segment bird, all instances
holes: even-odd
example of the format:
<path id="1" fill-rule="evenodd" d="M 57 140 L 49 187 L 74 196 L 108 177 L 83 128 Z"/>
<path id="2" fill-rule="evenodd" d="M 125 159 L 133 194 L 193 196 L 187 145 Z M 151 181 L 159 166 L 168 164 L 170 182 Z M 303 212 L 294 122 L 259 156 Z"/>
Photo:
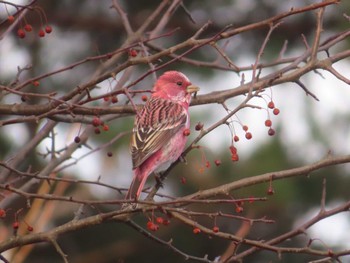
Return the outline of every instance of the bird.
<path id="1" fill-rule="evenodd" d="M 164 171 L 181 156 L 186 144 L 190 123 L 190 119 L 188 110 L 192 94 L 198 92 L 199 88 L 191 83 L 191 81 L 182 73 L 178 71 L 167 71 L 158 78 L 154 84 L 150 98 L 146 102 L 142 109 L 136 115 L 132 132 L 130 146 L 133 174 L 133 179 L 125 197 L 128 200 L 138 200 L 148 177 L 153 172 L 158 173 Z"/>

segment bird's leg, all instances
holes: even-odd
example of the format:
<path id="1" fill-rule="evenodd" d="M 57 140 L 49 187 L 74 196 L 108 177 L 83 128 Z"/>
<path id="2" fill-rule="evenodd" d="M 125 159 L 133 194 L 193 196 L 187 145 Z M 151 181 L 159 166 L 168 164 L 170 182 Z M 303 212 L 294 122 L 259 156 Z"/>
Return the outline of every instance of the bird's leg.
<path id="1" fill-rule="evenodd" d="M 162 178 L 163 179 L 160 173 L 154 172 L 154 177 L 156 181 L 157 187 L 159 187 L 163 188 L 163 184 L 162 180 L 163 182 Z"/>

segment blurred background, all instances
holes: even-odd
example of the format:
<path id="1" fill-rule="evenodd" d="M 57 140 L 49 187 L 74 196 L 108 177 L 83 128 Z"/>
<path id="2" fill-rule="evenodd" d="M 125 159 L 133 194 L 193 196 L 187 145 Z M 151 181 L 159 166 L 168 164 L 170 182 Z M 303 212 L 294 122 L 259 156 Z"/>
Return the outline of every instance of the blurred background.
<path id="1" fill-rule="evenodd" d="M 271 116 L 276 134 L 270 137 L 264 124 L 267 114 L 265 110 L 249 109 L 241 110 L 237 115 L 240 121 L 248 126 L 253 135 L 252 140 L 245 140 L 243 131 L 234 123 L 235 131 L 241 139 L 236 145 L 240 158 L 238 162 L 231 162 L 229 148 L 232 136 L 228 128 L 223 126 L 206 136 L 200 143 L 202 150 L 194 150 L 187 157 L 188 164 L 179 164 L 171 173 L 160 192 L 177 196 L 185 195 L 242 178 L 300 166 L 322 159 L 330 151 L 335 155 L 349 153 L 350 147 L 350 88 L 327 72 L 320 70 L 321 74 L 309 73 L 301 79 L 307 88 L 317 96 L 318 102 L 293 83 L 276 86 L 269 93 L 280 112 L 279 116 Z M 88 57 L 113 51 L 125 41 L 126 35 L 120 18 L 109 0 L 90 0 L 74 1 L 63 0 L 59 1 L 36 1 L 43 8 L 53 32 L 42 38 L 30 33 L 23 39 L 18 38 L 16 29 L 0 41 L 0 84 L 5 85 L 15 79 L 18 67 L 33 66 L 20 77 L 26 79 L 52 71 Z M 343 165 L 325 169 L 306 177 L 300 177 L 273 182 L 274 195 L 268 196 L 268 201 L 245 204 L 242 215 L 254 218 L 266 217 L 277 222 L 273 224 L 256 223 L 247 236 L 252 239 L 269 239 L 292 229 L 318 213 L 322 189 L 322 179 L 327 177 L 327 209 L 350 199 L 350 165 Z M 78 263 L 83 262 L 185 262 L 184 258 L 163 247 L 123 224 L 111 223 L 73 232 L 60 237 L 58 241 L 70 262 Z M 237 27 L 259 21 L 288 10 L 315 2 L 310 0 L 286 1 L 221 0 L 215 1 L 189 0 L 183 2 L 194 21 L 190 20 L 183 8 L 178 9 L 167 26 L 168 31 L 180 27 L 172 36 L 154 42 L 166 47 L 185 40 L 210 19 L 213 23 L 206 34 L 214 34 L 229 24 Z M 86 157 L 62 171 L 60 175 L 87 180 L 99 180 L 112 186 L 127 188 L 131 181 L 131 162 L 129 154 L 129 134 L 109 146 Z M 302 33 L 311 44 L 315 27 L 315 15 L 313 11 L 288 18 L 274 31 L 261 60 L 267 62 L 277 59 L 284 42 L 289 41 L 285 57 L 300 55 L 305 48 L 301 35 Z M 184 252 L 200 257 L 207 255 L 211 260 L 225 252 L 228 241 L 201 235 L 194 235 L 191 228 L 173 220 L 169 226 L 161 228 L 155 235 L 164 240 L 173 240 L 173 244 Z M 305 246 L 310 238 L 322 240 L 313 244 L 322 247 L 349 249 L 350 239 L 350 217 L 347 212 L 321 221 L 306 231 L 308 235 L 288 241 L 287 246 Z M 239 86 L 243 74 L 191 66 L 180 62 L 169 66 L 166 70 L 173 69 L 181 70 L 201 89 L 200 94 Z M 233 62 L 240 67 L 252 65 L 267 32 L 266 28 L 237 35 L 227 42 L 225 50 Z M 0 160 L 6 160 L 28 142 L 44 123 L 40 122 L 9 125 L 0 128 Z M 100 62 L 95 61 L 40 81 L 40 91 L 64 93 L 89 79 Z M 9 251 L 3 255 L 12 258 L 11 262 L 63 262 L 51 244 L 37 244 L 32 248 Z M 34 228 L 47 229 L 71 220 L 80 205 L 52 202 L 45 207 L 46 214 L 33 224 Z M 83 184 L 69 184 L 56 189 L 56 194 L 75 195 L 89 199 L 105 199 L 122 198 L 122 194 L 105 187 Z M 323 39 L 349 28 L 349 21 L 342 16 L 350 9 L 350 1 L 343 1 L 339 5 L 326 8 Z M 192 130 L 189 141 L 199 134 L 193 128 L 196 123 L 201 122 L 208 127 L 227 114 L 222 106 L 214 104 L 190 107 Z M 158 5 L 161 1 L 121 1 L 133 28 L 137 29 Z M 119 133 L 132 130 L 133 116 L 108 122 L 110 130 L 89 138 L 89 146 L 95 148 L 108 142 Z M 57 148 L 62 147 L 73 141 L 81 128 L 80 124 L 63 123 L 55 128 Z M 46 139 L 38 147 L 35 154 L 28 156 L 27 165 L 31 164 L 34 171 L 40 169 L 49 159 L 44 153 L 52 140 Z M 234 198 L 267 196 L 268 183 L 232 192 Z M 272 252 L 261 252 L 248 257 L 246 262 L 273 262 L 279 259 Z M 222 231 L 233 233 L 240 227 L 241 221 L 219 219 L 216 223 Z M 9 210 L 9 218 L 0 222 L 0 241 L 12 231 L 13 211 Z M 189 56 L 206 61 L 214 60 L 217 56 L 212 49 L 202 48 Z M 300 254 L 283 254 L 281 262 L 306 262 L 309 258 Z M 348 76 L 350 71 L 349 58 L 334 64 L 336 69 Z M 40 27 L 40 20 L 35 12 L 29 11 L 25 16 L 35 29 Z M 114 83 L 103 81 L 93 95 L 104 94 Z M 2 98 L 1 104 L 21 103 L 20 96 L 10 95 Z M 154 79 L 150 76 L 136 86 L 137 89 L 151 89 Z M 86 208 L 85 215 L 116 208 L 108 205 L 95 208 Z M 243 100 L 243 96 L 230 99 L 227 103 L 231 110 Z M 73 154 L 73 158 L 79 158 L 91 150 L 83 146 Z M 349 38 L 331 52 L 349 49 Z M 6 20 L 8 15 L 0 0 L 0 21 Z M 135 220 L 143 227 L 149 218 L 138 216 Z M 234 213 L 235 207 L 224 206 L 225 212 Z M 137 67 L 138 73 L 148 70 L 147 65 Z M 203 157 L 211 163 L 210 169 L 204 166 Z M 252 100 L 257 105 L 264 106 L 264 100 Z M 122 105 L 127 100 L 120 95 L 118 104 Z M 207 225 L 213 224 L 212 220 L 198 220 Z M 246 81 L 251 78 L 251 72 L 244 72 Z M 2 33 L 9 25 L 2 23 L 0 29 Z M 16 12 L 13 7 L 7 5 L 8 13 Z M 29 104 L 41 103 L 38 99 L 25 102 Z M 23 207 L 23 200 L 18 200 L 16 207 Z M 215 166 L 215 160 L 221 160 L 221 166 Z M 155 181 L 150 177 L 147 185 L 152 185 Z M 12 1 L 26 5 L 27 1 Z M 134 100 L 141 103 L 141 95 Z M 342 262 L 350 262 L 348 257 Z M 131 81 L 137 78 L 136 72 Z M 184 177 L 187 184 L 182 183 Z"/>

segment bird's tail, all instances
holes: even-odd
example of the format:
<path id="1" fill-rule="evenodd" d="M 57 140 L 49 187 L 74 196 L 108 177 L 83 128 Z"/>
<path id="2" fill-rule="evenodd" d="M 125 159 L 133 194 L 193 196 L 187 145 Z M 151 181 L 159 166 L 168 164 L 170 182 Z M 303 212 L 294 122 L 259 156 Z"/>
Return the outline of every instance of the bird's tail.
<path id="1" fill-rule="evenodd" d="M 148 175 L 143 173 L 142 172 L 139 168 L 137 168 L 134 170 L 134 174 L 132 182 L 130 186 L 126 195 L 125 199 L 129 200 L 130 199 L 138 199 L 146 181 Z"/>

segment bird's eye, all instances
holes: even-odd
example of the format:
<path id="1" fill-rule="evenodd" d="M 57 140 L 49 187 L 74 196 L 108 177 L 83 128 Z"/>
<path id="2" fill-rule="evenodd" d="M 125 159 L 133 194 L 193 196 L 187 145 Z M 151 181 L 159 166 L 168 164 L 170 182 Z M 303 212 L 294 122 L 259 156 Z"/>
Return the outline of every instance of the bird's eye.
<path id="1" fill-rule="evenodd" d="M 183 82 L 181 81 L 179 81 L 175 83 L 179 86 L 182 86 Z"/>

